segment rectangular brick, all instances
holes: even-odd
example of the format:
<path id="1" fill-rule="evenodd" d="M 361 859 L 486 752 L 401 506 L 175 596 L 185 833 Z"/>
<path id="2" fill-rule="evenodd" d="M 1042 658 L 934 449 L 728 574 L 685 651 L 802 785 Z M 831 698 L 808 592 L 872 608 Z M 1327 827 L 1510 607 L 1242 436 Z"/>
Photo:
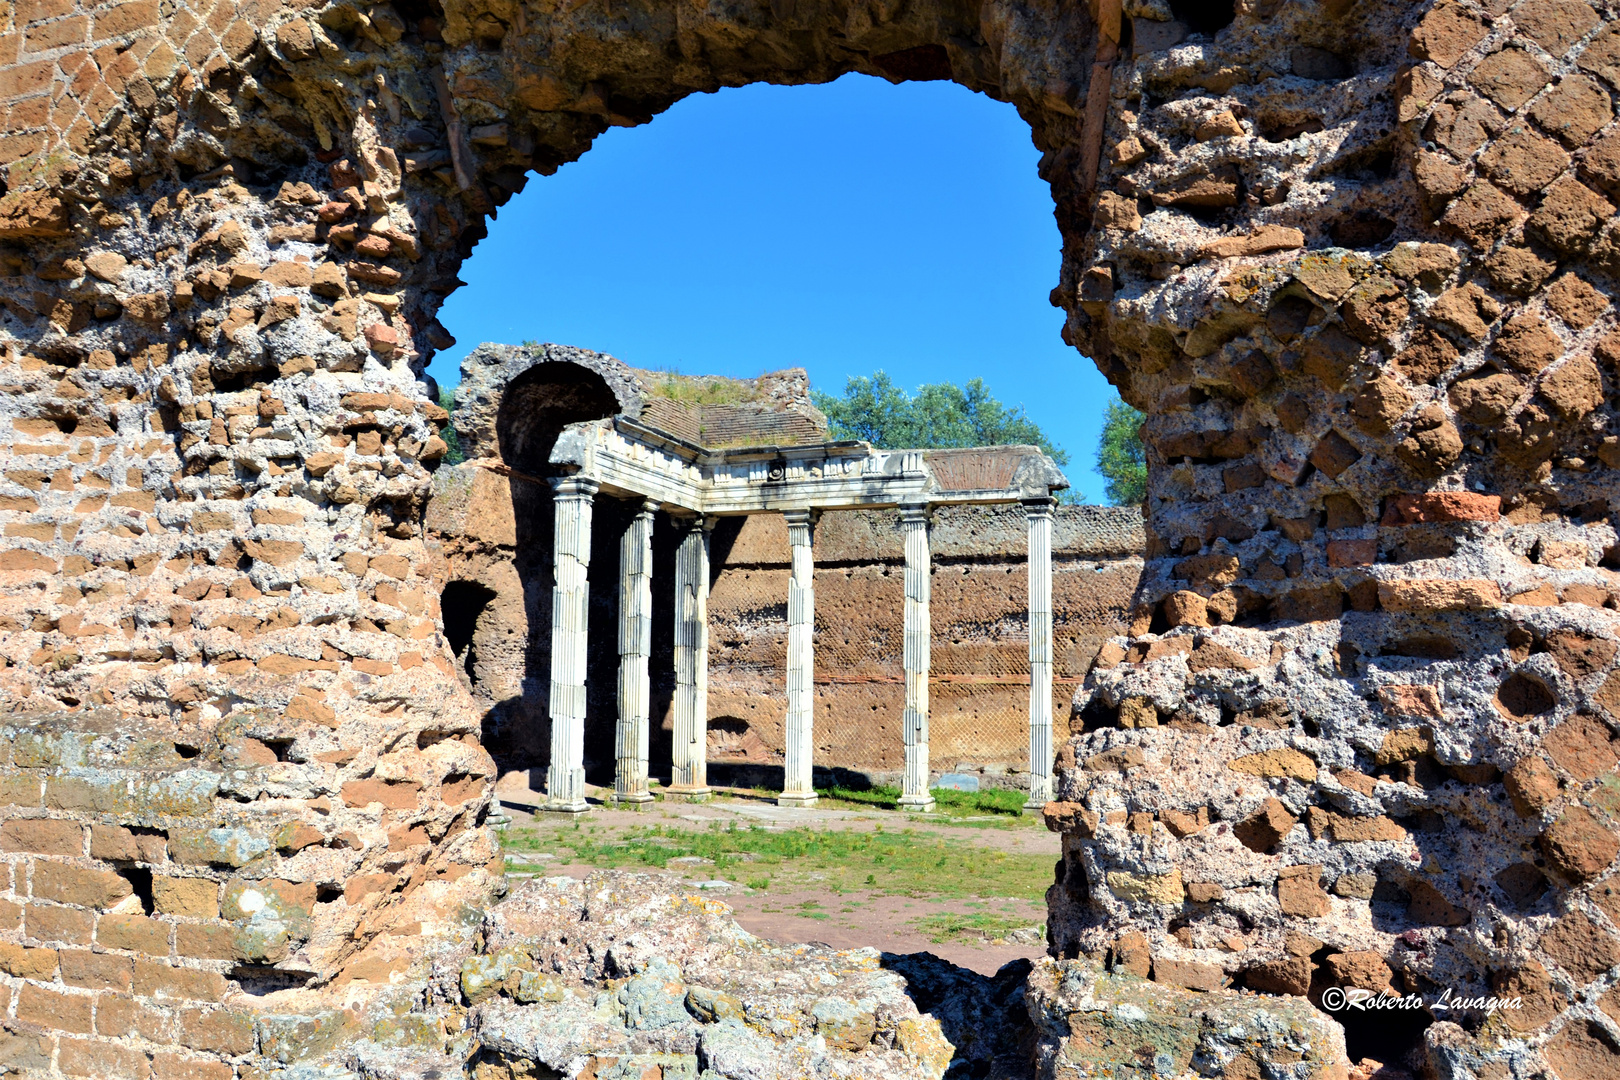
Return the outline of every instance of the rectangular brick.
<path id="1" fill-rule="evenodd" d="M 165 957 L 169 955 L 169 924 L 140 915 L 103 915 L 97 923 L 97 942 L 105 947 L 140 952 L 155 956 Z"/>
<path id="2" fill-rule="evenodd" d="M 126 994 L 109 992 L 97 995 L 95 1018 L 97 1034 L 106 1037 L 120 1037 L 137 1035 L 150 1041 L 162 1044 L 172 1044 L 174 1040 L 174 1021 L 167 1009 L 149 1007 Z"/>
<path id="3" fill-rule="evenodd" d="M 141 1052 L 117 1045 L 95 1040 L 64 1038 L 59 1042 L 58 1067 L 66 1075 L 92 1077 L 98 1080 L 145 1080 L 150 1074 L 146 1056 Z"/>
<path id="4" fill-rule="evenodd" d="M 217 1053 L 228 1056 L 237 1056 L 253 1052 L 256 1046 L 254 1021 L 251 1015 L 227 1009 L 206 1010 L 193 1008 L 181 1011 L 179 1018 L 179 1043 L 187 1048 Z"/>
<path id="5" fill-rule="evenodd" d="M 29 1075 L 45 1076 L 51 1068 L 55 1041 L 52 1036 L 43 1032 L 20 1031 L 11 1026 L 0 1028 L 0 1059 L 14 1070 L 29 1070 Z"/>
<path id="6" fill-rule="evenodd" d="M 158 913 L 205 919 L 217 918 L 219 914 L 219 886 L 217 882 L 203 878 L 185 878 L 155 877 L 153 883 L 155 908 Z"/>
<path id="7" fill-rule="evenodd" d="M 17 1018 L 49 1028 L 83 1034 L 92 1034 L 92 996 L 87 994 L 68 994 L 30 983 L 24 985 L 18 993 Z"/>
<path id="8" fill-rule="evenodd" d="M 0 850 L 76 857 L 83 855 L 83 826 L 76 821 L 49 819 L 12 819 L 0 824 Z"/>
<path id="9" fill-rule="evenodd" d="M 32 770 L 0 775 L 0 805 L 10 805 L 36 807 L 41 805 L 42 795 L 42 779 L 40 774 Z"/>
<path id="10" fill-rule="evenodd" d="M 58 956 L 56 950 L 45 948 L 29 948 L 12 944 L 0 944 L 0 971 L 21 978 L 52 982 L 57 968 Z"/>
<path id="11" fill-rule="evenodd" d="M 90 989 L 110 989 L 128 991 L 131 987 L 133 964 L 131 958 L 107 953 L 97 953 L 86 950 L 61 950 L 60 959 L 63 982 L 69 985 Z"/>
<path id="12" fill-rule="evenodd" d="M 154 998 L 163 1001 L 178 1001 L 185 1000 L 215 1002 L 221 1000 L 225 990 L 225 979 L 215 972 L 173 967 L 152 961 L 136 960 L 132 990 L 137 996 Z"/>
<path id="13" fill-rule="evenodd" d="M 176 945 L 179 956 L 210 960 L 235 960 L 240 958 L 236 945 L 234 928 L 224 923 L 181 923 L 176 926 Z"/>
<path id="14" fill-rule="evenodd" d="M 234 1071 L 230 1065 L 215 1060 L 170 1053 L 157 1053 L 152 1060 L 152 1074 L 155 1080 L 231 1080 Z"/>
<path id="15" fill-rule="evenodd" d="M 46 144 L 46 135 L 42 132 L 31 132 L 0 136 L 0 164 L 9 164 L 41 150 Z M 7 121 L 14 127 L 27 126 L 31 127 L 43 122 L 28 122 L 14 119 Z"/>
<path id="16" fill-rule="evenodd" d="M 14 15 L 16 24 L 20 26 L 46 19 L 61 17 L 71 13 L 75 6 L 73 0 L 20 0 L 15 4 Z"/>
<path id="17" fill-rule="evenodd" d="M 83 16 L 76 16 L 30 27 L 24 33 L 24 52 L 41 52 L 85 42 L 88 36 L 89 20 Z"/>
<path id="18" fill-rule="evenodd" d="M 86 907 L 109 908 L 134 892 L 132 886 L 127 879 L 111 871 L 87 870 L 56 862 L 36 861 L 33 872 L 33 896 L 66 904 Z"/>
<path id="19" fill-rule="evenodd" d="M 25 935 L 31 939 L 83 945 L 91 945 L 94 925 L 94 914 L 84 910 L 47 904 L 32 903 L 25 910 Z"/>

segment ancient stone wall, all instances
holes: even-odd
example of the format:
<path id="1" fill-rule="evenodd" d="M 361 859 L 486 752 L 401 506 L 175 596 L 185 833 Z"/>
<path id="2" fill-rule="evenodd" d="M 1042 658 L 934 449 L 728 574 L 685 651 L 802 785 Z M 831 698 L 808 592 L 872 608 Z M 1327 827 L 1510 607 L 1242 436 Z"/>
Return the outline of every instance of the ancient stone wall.
<path id="1" fill-rule="evenodd" d="M 1026 523 L 1022 506 L 940 509 L 929 532 L 933 564 L 931 616 L 930 748 L 933 772 L 976 772 L 987 786 L 1027 787 L 1029 731 Z M 816 531 L 816 764 L 846 770 L 870 782 L 897 783 L 903 763 L 903 549 L 897 514 L 878 511 L 823 514 Z M 788 544 L 785 524 L 769 515 L 748 519 L 734 538 L 716 535 L 715 551 L 728 540 L 710 596 L 711 658 L 709 689 L 711 761 L 730 763 L 736 776 L 771 780 L 770 764 L 780 765 Z M 1055 716 L 1066 717 L 1075 691 L 1103 641 L 1123 630 L 1141 572 L 1139 514 L 1132 508 L 1060 507 L 1055 518 L 1053 547 Z"/>
<path id="2" fill-rule="evenodd" d="M 519 552 L 515 519 L 523 513 L 525 481 L 480 463 L 439 469 L 426 521 L 443 561 L 446 625 L 462 620 L 450 642 L 468 686 L 486 713 L 485 730 L 503 771 L 543 768 L 549 757 L 550 544 Z M 1028 786 L 1027 535 L 1023 507 L 941 507 L 930 530 L 933 561 L 933 676 L 930 712 L 934 772 L 974 771 L 990 786 Z M 816 528 L 816 765 L 844 771 L 846 782 L 896 783 L 902 760 L 902 538 L 895 512 L 840 511 L 823 514 Z M 720 519 L 711 537 L 709 757 L 716 782 L 780 787 L 783 745 L 788 538 L 780 516 Z M 1102 642 L 1124 630 L 1141 569 L 1140 515 L 1132 508 L 1060 507 L 1054 529 L 1056 715 L 1062 716 Z M 593 783 L 612 783 L 618 571 L 617 530 L 626 510 L 599 497 L 592 565 L 592 636 L 601 646 L 588 683 L 587 768 Z M 662 513 L 654 527 L 653 766 L 667 780 L 672 719 L 674 613 L 669 596 L 676 530 Z"/>
<path id="3" fill-rule="evenodd" d="M 341 973 L 408 986 L 451 928 L 461 899 L 489 900 L 482 812 L 494 771 L 437 609 L 442 565 L 422 537 L 443 415 L 422 366 L 449 339 L 433 317 L 490 216 L 529 176 L 578 157 L 607 126 L 641 124 L 683 95 L 756 81 L 808 84 L 855 70 L 895 78 L 947 78 L 1017 105 L 1039 147 L 1065 249 L 1054 301 L 1069 313 L 1065 333 L 1149 416 L 1144 593 L 1129 632 L 1101 649 L 1058 763 L 1065 856 L 1051 896 L 1054 948 L 1167 981 L 1311 996 L 1330 984 L 1522 994 L 1527 1010 L 1347 1027 L 1349 1055 L 1420 1062 L 1440 1075 L 1601 1077 L 1615 1074 L 1614 751 L 1614 363 L 1616 12 L 1610 0 L 1242 0 L 1232 3 L 631 4 L 131 2 L 44 0 L 5 7 L 0 46 L 0 336 L 0 692 L 20 729 L 3 764 L 0 990 L 6 1057 L 39 1074 L 224 1076 L 319 1045 L 343 1014 L 280 1028 L 238 1019 L 277 977 L 313 988 Z M 1050 1076 L 1088 1068 L 1087 1024 L 1043 1044 Z M 361 967 L 355 958 L 394 948 L 411 971 Z"/>
<path id="4" fill-rule="evenodd" d="M 1607 972 L 1620 958 L 1613 890 L 1616 687 L 1615 379 L 1613 150 L 1614 11 L 1575 0 L 1474 4 L 1244 4 L 1215 38 L 1186 36 L 1198 27 L 1140 18 L 1121 24 L 1119 57 L 1092 86 L 1099 122 L 1098 196 L 1082 272 L 1065 289 L 1071 336 L 1149 416 L 1148 562 L 1136 624 L 1101 653 L 1059 768 L 1067 857 L 1051 894 L 1056 946 L 1173 982 L 1311 995 L 1344 984 L 1437 998 L 1522 994 L 1524 1010 L 1442 1012 L 1346 1022 L 1350 1053 L 1461 1076 L 1551 1067 L 1564 1078 L 1605 1076 L 1619 1061 Z"/>

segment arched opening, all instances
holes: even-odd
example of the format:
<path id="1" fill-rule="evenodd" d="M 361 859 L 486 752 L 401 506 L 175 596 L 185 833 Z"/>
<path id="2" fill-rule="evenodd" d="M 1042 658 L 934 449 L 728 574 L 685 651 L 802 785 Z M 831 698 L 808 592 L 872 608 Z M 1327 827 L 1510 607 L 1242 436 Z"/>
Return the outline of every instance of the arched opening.
<path id="1" fill-rule="evenodd" d="M 512 468 L 535 477 L 547 476 L 555 471 L 550 464 L 551 451 L 563 429 L 569 424 L 613 416 L 622 406 L 600 374 L 569 362 L 540 364 L 508 385 L 502 399 L 496 422 L 496 432 L 501 459 Z"/>
<path id="2" fill-rule="evenodd" d="M 553 529 L 550 453 L 565 426 L 620 413 L 695 443 L 708 437 L 695 410 L 692 430 L 665 415 L 710 400 L 717 383 L 741 383 L 776 365 L 807 366 L 814 386 L 837 392 L 848 377 L 891 370 L 902 383 L 965 382 L 993 367 L 996 387 L 1012 401 L 1049 409 L 1054 378 L 1104 393 L 1102 375 L 1078 363 L 1060 334 L 1064 317 L 1047 300 L 1060 246 L 1044 162 L 1016 108 L 953 85 L 909 86 L 853 75 L 828 86 L 749 86 L 690 98 L 648 127 L 607 133 L 594 153 L 531 186 L 505 208 L 461 273 L 467 282 L 441 316 L 464 344 L 434 361 L 444 384 L 463 378 L 457 401 L 476 400 L 474 428 L 459 433 L 470 456 L 497 458 L 509 468 L 517 568 L 528 618 L 521 705 L 505 704 L 491 744 L 503 769 L 526 773 L 536 797 L 548 763 Z M 781 790 L 784 728 L 778 701 L 786 593 L 776 585 L 782 551 L 765 554 L 769 604 L 728 609 L 712 633 L 759 623 L 751 645 L 715 644 L 728 652 L 708 728 L 714 784 Z M 892 783 L 901 760 L 900 579 L 897 564 L 882 579 L 882 601 L 859 601 L 873 568 L 825 580 L 827 610 L 881 611 L 887 622 L 860 630 L 858 651 L 895 670 L 877 685 L 838 681 L 821 701 L 834 742 L 820 748 L 826 765 L 859 786 Z M 593 497 L 590 553 L 584 766 L 590 786 L 612 789 L 617 712 L 619 532 L 634 510 L 610 487 Z M 653 536 L 650 768 L 655 779 L 670 774 L 674 686 L 671 587 L 677 529 L 662 512 Z M 990 784 L 1027 751 L 1025 689 L 1001 687 L 995 748 L 950 746 L 952 765 L 982 757 Z M 722 517 L 711 535 L 711 578 L 762 555 L 732 551 L 745 522 Z M 986 695 L 954 687 L 937 698 L 940 713 L 962 712 L 962 740 L 971 742 Z M 943 50 L 893 58 L 886 74 L 938 78 Z M 639 384 L 627 398 L 617 374 L 603 375 L 588 349 L 602 349 L 632 368 Z M 663 166 L 634 146 L 700 146 L 704 163 L 681 157 Z M 753 388 L 767 402 L 803 392 L 803 375 Z M 845 158 L 815 191 L 814 156 Z M 861 659 L 827 654 L 828 672 L 842 679 Z M 1095 437 L 1088 416 L 1065 441 L 1081 446 Z M 813 157 L 793 159 L 784 146 L 803 143 Z M 1040 418 L 1055 428 L 1084 410 Z M 722 119 L 709 128 L 694 118 L 708 112 Z M 483 341 L 507 342 L 498 356 Z M 750 156 L 769 162 L 750 172 Z"/>

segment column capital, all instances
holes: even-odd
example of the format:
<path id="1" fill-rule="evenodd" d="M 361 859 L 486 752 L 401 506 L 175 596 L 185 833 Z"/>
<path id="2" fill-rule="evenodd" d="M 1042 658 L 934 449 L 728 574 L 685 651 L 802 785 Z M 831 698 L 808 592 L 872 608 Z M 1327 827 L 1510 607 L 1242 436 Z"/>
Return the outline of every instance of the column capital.
<path id="1" fill-rule="evenodd" d="M 649 516 L 654 514 L 662 508 L 662 503 L 650 498 L 643 500 L 637 508 L 636 512 L 638 516 Z"/>
<path id="2" fill-rule="evenodd" d="M 548 481 L 553 490 L 555 496 L 560 497 L 575 495 L 594 497 L 600 490 L 600 482 L 592 478 L 577 473 L 565 476 L 553 477 Z"/>
<path id="3" fill-rule="evenodd" d="M 1025 498 L 1020 500 L 1025 509 L 1027 516 L 1034 518 L 1052 516 L 1057 500 L 1053 497 L 1048 495 L 1034 498 Z"/>
<path id="4" fill-rule="evenodd" d="M 912 502 L 898 504 L 899 515 L 902 522 L 926 524 L 930 522 L 934 511 L 933 505 L 927 502 Z"/>
<path id="5" fill-rule="evenodd" d="M 821 510 L 813 508 L 792 508 L 781 510 L 782 515 L 789 525 L 815 525 L 821 514 Z"/>
<path id="6" fill-rule="evenodd" d="M 667 510 L 672 520 L 679 529 L 684 530 L 701 529 L 705 531 L 712 531 L 718 521 L 715 515 L 689 510 L 681 507 L 661 507 Z"/>

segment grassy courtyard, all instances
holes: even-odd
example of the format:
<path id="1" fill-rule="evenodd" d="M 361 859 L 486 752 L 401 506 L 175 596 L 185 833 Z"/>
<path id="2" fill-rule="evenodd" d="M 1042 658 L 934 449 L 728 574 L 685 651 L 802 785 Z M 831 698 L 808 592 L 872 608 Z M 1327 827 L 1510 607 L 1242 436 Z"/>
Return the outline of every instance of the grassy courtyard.
<path id="1" fill-rule="evenodd" d="M 789 937 L 795 928 L 844 927 L 851 934 L 884 925 L 905 937 L 970 946 L 1038 943 L 1044 893 L 1052 879 L 1051 836 L 1019 811 L 1023 798 L 1012 792 L 937 792 L 938 812 L 928 815 L 899 814 L 893 809 L 899 793 L 880 788 L 860 791 L 828 789 L 815 809 L 758 820 L 770 800 L 766 793 L 741 793 L 698 806 L 660 801 L 650 813 L 604 812 L 566 821 L 540 817 L 515 822 L 503 835 L 509 873 L 518 876 L 604 868 L 661 871 L 716 890 L 714 895 L 770 926 L 774 915 Z"/>

